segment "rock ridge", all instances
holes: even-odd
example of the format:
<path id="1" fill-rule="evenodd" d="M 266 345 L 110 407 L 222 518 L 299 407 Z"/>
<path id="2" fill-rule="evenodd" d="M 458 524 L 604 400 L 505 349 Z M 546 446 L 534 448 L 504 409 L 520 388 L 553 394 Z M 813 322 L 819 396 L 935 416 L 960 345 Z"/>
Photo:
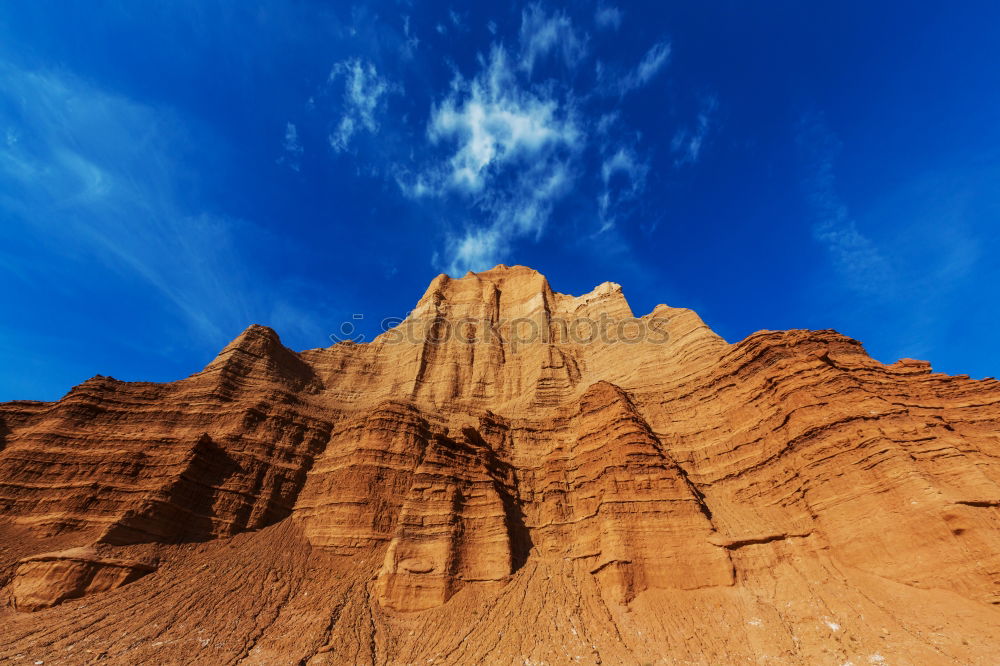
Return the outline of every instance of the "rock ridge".
<path id="1" fill-rule="evenodd" d="M 407 318 L 372 341 L 295 352 L 269 327 L 251 325 L 202 370 L 175 383 L 124 382 L 96 375 L 54 402 L 13 401 L 0 406 L 0 660 L 72 662 L 387 664 L 410 663 L 992 663 L 1000 618 L 1000 382 L 937 374 L 926 361 L 876 362 L 857 341 L 833 331 L 760 331 L 729 345 L 690 310 L 662 305 L 636 318 L 620 286 L 607 281 L 581 297 L 557 293 L 542 274 L 528 267 L 500 265 L 488 271 L 434 278 Z"/>

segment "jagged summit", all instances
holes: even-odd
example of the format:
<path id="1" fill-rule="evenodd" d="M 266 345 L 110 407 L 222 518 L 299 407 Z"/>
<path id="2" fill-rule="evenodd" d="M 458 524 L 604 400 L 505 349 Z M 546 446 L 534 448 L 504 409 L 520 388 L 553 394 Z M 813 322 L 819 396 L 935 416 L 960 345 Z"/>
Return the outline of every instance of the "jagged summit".
<path id="1" fill-rule="evenodd" d="M 269 327 L 253 324 L 223 349 L 215 359 L 197 376 L 211 377 L 227 390 L 235 390 L 238 384 L 248 380 L 266 380 L 280 382 L 294 390 L 317 389 L 318 385 L 313 368 L 303 361 L 300 356 L 283 345 L 277 333 Z"/>
<path id="2" fill-rule="evenodd" d="M 580 395 L 587 387 L 582 369 L 590 366 L 600 377 L 616 381 L 627 375 L 638 376 L 654 368 L 669 375 L 713 362 L 727 345 L 690 310 L 661 307 L 654 313 L 636 320 L 619 285 L 606 281 L 580 297 L 553 292 L 545 276 L 530 267 L 500 265 L 490 270 L 453 279 L 443 273 L 435 278 L 404 322 L 371 342 L 376 349 L 345 349 L 343 345 L 301 353 L 326 388 L 352 400 L 352 390 L 339 370 L 346 354 L 368 356 L 376 394 L 387 398 L 400 395 L 435 406 L 453 403 L 472 404 L 487 400 L 496 406 L 544 408 Z M 674 363 L 647 364 L 652 359 L 674 359 Z"/>
<path id="3" fill-rule="evenodd" d="M 608 315 L 616 318 L 633 317 L 632 312 L 622 292 L 621 286 L 612 282 L 604 282 L 588 293 L 577 297 L 553 291 L 546 277 L 535 269 L 520 265 L 510 266 L 500 264 L 490 270 L 477 273 L 470 271 L 462 278 L 452 278 L 445 274 L 438 275 L 430 284 L 414 311 L 418 313 L 439 312 L 442 305 L 471 306 L 477 301 L 493 307 L 497 316 L 506 314 L 514 317 L 528 315 L 540 309 L 551 315 L 572 315 L 581 305 L 590 304 L 593 311 L 597 305 L 602 306 Z"/>
<path id="4" fill-rule="evenodd" d="M 0 661 L 140 663 L 277 663 L 340 664 L 452 663 L 992 663 L 1000 627 L 1000 382 L 936 375 L 925 361 L 876 362 L 858 342 L 832 331 L 762 331 L 729 345 L 689 310 L 662 305 L 636 319 L 618 285 L 606 282 L 580 297 L 556 293 L 537 270 L 499 265 L 489 271 L 434 279 L 406 321 L 370 342 L 293 352 L 267 327 L 251 325 L 198 374 L 167 384 L 92 378 L 56 402 L 0 403 Z"/>

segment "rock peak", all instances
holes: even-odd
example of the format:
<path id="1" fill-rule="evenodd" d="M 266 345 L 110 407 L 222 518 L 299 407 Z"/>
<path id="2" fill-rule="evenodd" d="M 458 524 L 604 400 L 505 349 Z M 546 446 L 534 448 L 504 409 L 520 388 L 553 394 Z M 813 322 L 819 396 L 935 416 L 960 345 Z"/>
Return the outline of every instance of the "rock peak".
<path id="1" fill-rule="evenodd" d="M 369 344 L 342 344 L 295 353 L 264 325 L 247 328 L 202 372 L 169 384 L 92 379 L 57 403 L 0 402 L 0 662 L 95 660 L 108 664 L 257 662 L 327 664 L 466 663 L 759 663 L 776 654 L 786 663 L 995 663 L 1000 597 L 1000 383 L 935 374 L 926 362 L 905 359 L 888 366 L 871 359 L 858 342 L 829 331 L 761 331 L 729 346 L 688 309 L 660 306 L 636 320 L 616 283 L 604 282 L 580 297 L 553 292 L 543 275 L 524 266 L 498 266 L 486 272 L 434 278 L 407 332 L 393 329 Z"/>
<path id="2" fill-rule="evenodd" d="M 270 380 L 281 380 L 298 389 L 317 385 L 312 369 L 302 361 L 298 354 L 283 345 L 277 333 L 269 327 L 253 323 L 224 348 L 198 375 L 215 378 L 221 390 L 229 390 L 242 383 L 266 377 Z"/>
<path id="3" fill-rule="evenodd" d="M 629 318 L 633 316 L 619 284 L 612 282 L 601 283 L 588 293 L 578 296 L 555 292 L 544 274 L 528 266 L 499 264 L 489 270 L 478 272 L 470 271 L 460 278 L 454 278 L 446 274 L 440 274 L 433 279 L 413 312 L 424 314 L 432 310 L 438 315 L 450 315 L 465 316 L 470 308 L 479 311 L 485 305 L 497 305 L 497 317 L 506 315 L 517 317 L 539 310 L 552 314 L 560 313 L 565 315 L 578 314 L 580 306 L 589 305 L 588 315 L 604 314 L 616 318 Z"/>

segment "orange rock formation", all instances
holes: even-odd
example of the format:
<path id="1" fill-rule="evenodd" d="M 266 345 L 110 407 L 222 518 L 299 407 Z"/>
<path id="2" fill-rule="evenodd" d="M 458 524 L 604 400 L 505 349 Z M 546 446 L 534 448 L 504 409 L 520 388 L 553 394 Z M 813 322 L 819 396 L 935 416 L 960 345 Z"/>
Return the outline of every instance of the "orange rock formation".
<path id="1" fill-rule="evenodd" d="M 990 664 L 1000 655 L 1000 382 L 934 374 L 927 363 L 905 359 L 889 366 L 870 359 L 859 343 L 832 331 L 762 331 L 730 346 L 689 310 L 661 306 L 636 319 L 618 286 L 607 282 L 580 298 L 553 292 L 542 275 L 525 267 L 502 267 L 458 279 L 436 277 L 407 320 L 373 341 L 294 353 L 267 327 L 251 326 L 196 375 L 168 384 L 89 379 L 55 403 L 17 401 L 0 406 L 0 660 L 30 663 L 243 663 L 374 664 L 573 663 Z"/>

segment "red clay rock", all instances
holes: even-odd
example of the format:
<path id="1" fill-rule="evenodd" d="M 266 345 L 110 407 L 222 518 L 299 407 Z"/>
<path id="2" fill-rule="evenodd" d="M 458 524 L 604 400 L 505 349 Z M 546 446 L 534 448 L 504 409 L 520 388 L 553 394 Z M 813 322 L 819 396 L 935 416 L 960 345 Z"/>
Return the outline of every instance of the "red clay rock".
<path id="1" fill-rule="evenodd" d="M 37 555 L 23 559 L 18 563 L 11 586 L 11 592 L 15 608 L 24 611 L 35 611 L 56 605 L 68 599 L 77 598 L 113 589 L 133 581 L 156 569 L 147 562 L 100 557 L 93 548 L 78 547 L 57 552 Z"/>
<path id="2" fill-rule="evenodd" d="M 906 360 L 886 366 L 870 358 L 858 342 L 831 331 L 760 331 L 733 345 L 716 336 L 691 310 L 661 306 L 636 319 L 618 286 L 608 282 L 579 298 L 554 292 L 542 275 L 526 267 L 500 267 L 458 279 L 436 277 L 407 320 L 371 342 L 292 352 L 267 327 L 251 326 L 201 372 L 169 384 L 131 383 L 95 376 L 55 403 L 17 401 L 0 405 L 0 587 L 0 659 L 119 663 L 582 663 L 985 664 L 994 661 L 1000 616 L 1000 382 L 934 374 L 927 362 Z M 100 552 L 89 559 L 32 555 L 87 545 Z M 142 563 L 156 557 L 160 566 L 138 579 L 111 562 Z"/>

